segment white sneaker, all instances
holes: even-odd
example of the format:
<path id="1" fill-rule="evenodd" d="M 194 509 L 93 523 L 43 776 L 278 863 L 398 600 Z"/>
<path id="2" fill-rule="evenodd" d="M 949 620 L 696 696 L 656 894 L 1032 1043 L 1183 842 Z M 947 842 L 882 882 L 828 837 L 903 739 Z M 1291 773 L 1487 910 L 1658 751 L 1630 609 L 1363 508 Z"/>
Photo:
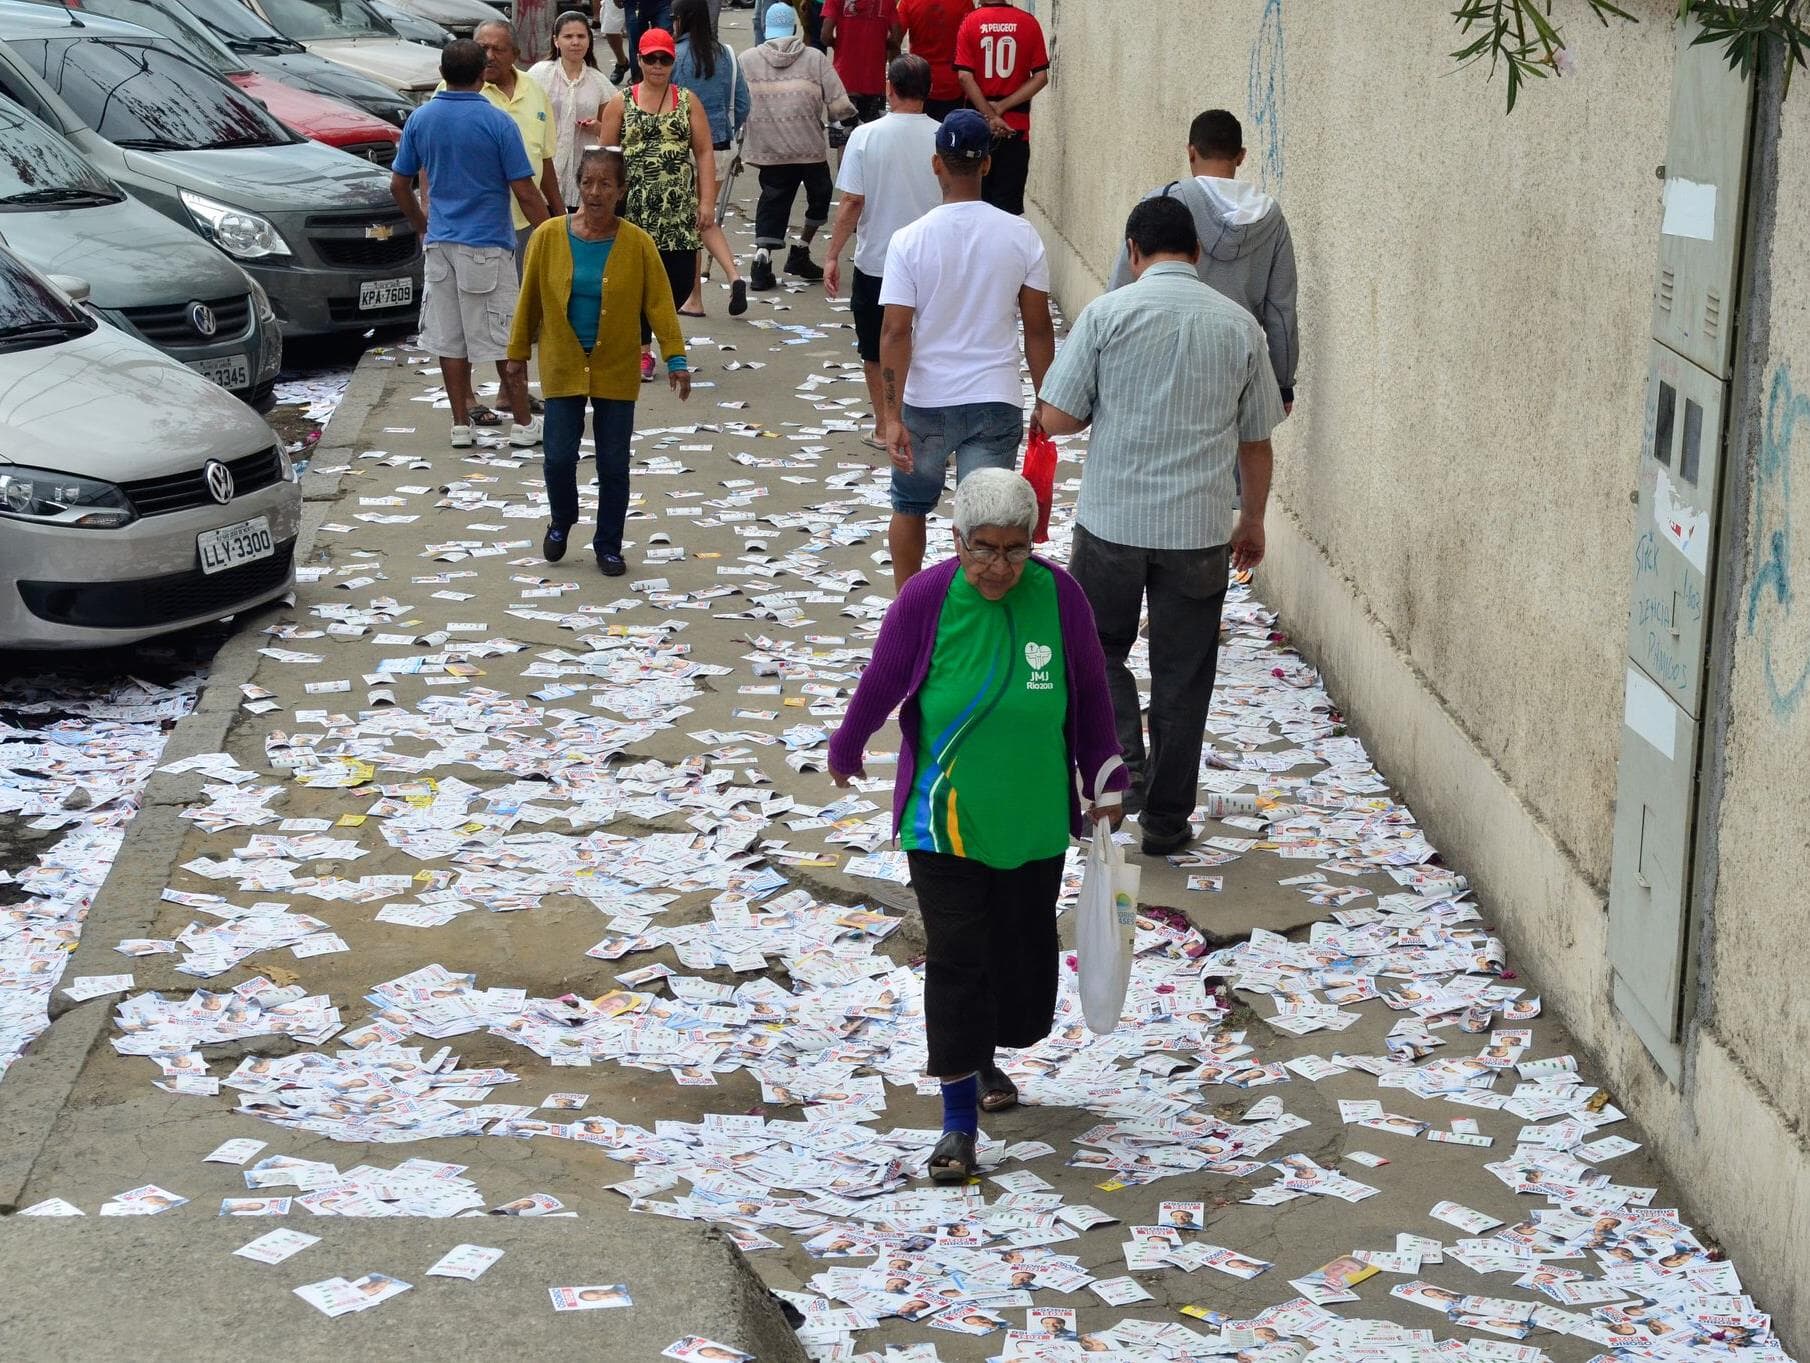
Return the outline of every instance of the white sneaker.
<path id="1" fill-rule="evenodd" d="M 540 443 L 542 439 L 542 419 L 538 416 L 532 416 L 526 425 L 513 423 L 509 440 L 513 447 L 529 447 Z"/>
<path id="2" fill-rule="evenodd" d="M 455 425 L 451 428 L 450 445 L 454 448 L 465 448 L 474 446 L 474 437 L 472 427 L 468 425 Z"/>

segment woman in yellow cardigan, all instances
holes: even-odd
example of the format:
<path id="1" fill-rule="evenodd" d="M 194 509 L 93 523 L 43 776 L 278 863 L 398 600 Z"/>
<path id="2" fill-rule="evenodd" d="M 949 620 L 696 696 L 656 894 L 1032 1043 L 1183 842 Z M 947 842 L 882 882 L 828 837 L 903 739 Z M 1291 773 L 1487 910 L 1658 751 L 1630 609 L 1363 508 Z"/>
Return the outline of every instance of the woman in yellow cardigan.
<path id="1" fill-rule="evenodd" d="M 647 232 L 617 216 L 625 185 L 624 160 L 617 150 L 591 148 L 580 159 L 577 211 L 545 221 L 530 238 L 508 352 L 509 361 L 524 365 L 538 344 L 540 386 L 545 405 L 543 447 L 551 521 L 542 546 L 549 562 L 562 559 L 579 512 L 576 470 L 587 402 L 592 409 L 600 500 L 593 546 L 602 574 L 617 577 L 625 572 L 622 540 L 629 500 L 630 449 L 640 377 L 640 332 L 644 316 L 666 358 L 670 388 L 688 400 L 691 380 L 670 287 L 658 249 Z"/>

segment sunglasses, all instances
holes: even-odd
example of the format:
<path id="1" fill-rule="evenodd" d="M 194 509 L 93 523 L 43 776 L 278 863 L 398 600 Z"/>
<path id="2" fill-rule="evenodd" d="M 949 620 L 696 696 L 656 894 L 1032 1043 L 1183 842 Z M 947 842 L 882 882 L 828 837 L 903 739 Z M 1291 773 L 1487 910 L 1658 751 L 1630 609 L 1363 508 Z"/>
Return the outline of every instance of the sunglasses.
<path id="1" fill-rule="evenodd" d="M 641 55 L 640 60 L 643 65 L 670 65 L 674 63 L 674 57 L 668 54 L 656 52 Z"/>

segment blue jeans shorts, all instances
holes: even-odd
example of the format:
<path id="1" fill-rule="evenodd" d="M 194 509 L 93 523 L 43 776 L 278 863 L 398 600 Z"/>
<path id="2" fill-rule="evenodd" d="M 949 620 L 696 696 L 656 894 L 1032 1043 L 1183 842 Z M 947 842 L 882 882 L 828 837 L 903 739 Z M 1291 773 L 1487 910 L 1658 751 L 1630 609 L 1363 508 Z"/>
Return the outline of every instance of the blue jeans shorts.
<path id="1" fill-rule="evenodd" d="M 1014 469 L 1023 435 L 1023 411 L 1015 404 L 986 402 L 931 408 L 903 405 L 902 419 L 911 439 L 914 466 L 909 473 L 892 470 L 891 505 L 896 514 L 923 517 L 933 511 L 943 494 L 949 462 L 955 462 L 957 484 L 975 469 L 989 467 Z"/>

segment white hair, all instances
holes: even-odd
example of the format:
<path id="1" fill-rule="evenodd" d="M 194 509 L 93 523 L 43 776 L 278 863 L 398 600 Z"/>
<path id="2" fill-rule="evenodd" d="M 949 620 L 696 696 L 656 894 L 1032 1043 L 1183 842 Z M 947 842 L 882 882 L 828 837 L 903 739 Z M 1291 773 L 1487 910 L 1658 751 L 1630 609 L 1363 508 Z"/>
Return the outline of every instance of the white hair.
<path id="1" fill-rule="evenodd" d="M 953 516 L 955 529 L 966 541 L 976 529 L 988 526 L 1021 529 L 1029 534 L 1034 532 L 1039 512 L 1035 491 L 1023 477 L 1010 469 L 984 468 L 973 472 L 960 482 L 955 495 Z"/>

